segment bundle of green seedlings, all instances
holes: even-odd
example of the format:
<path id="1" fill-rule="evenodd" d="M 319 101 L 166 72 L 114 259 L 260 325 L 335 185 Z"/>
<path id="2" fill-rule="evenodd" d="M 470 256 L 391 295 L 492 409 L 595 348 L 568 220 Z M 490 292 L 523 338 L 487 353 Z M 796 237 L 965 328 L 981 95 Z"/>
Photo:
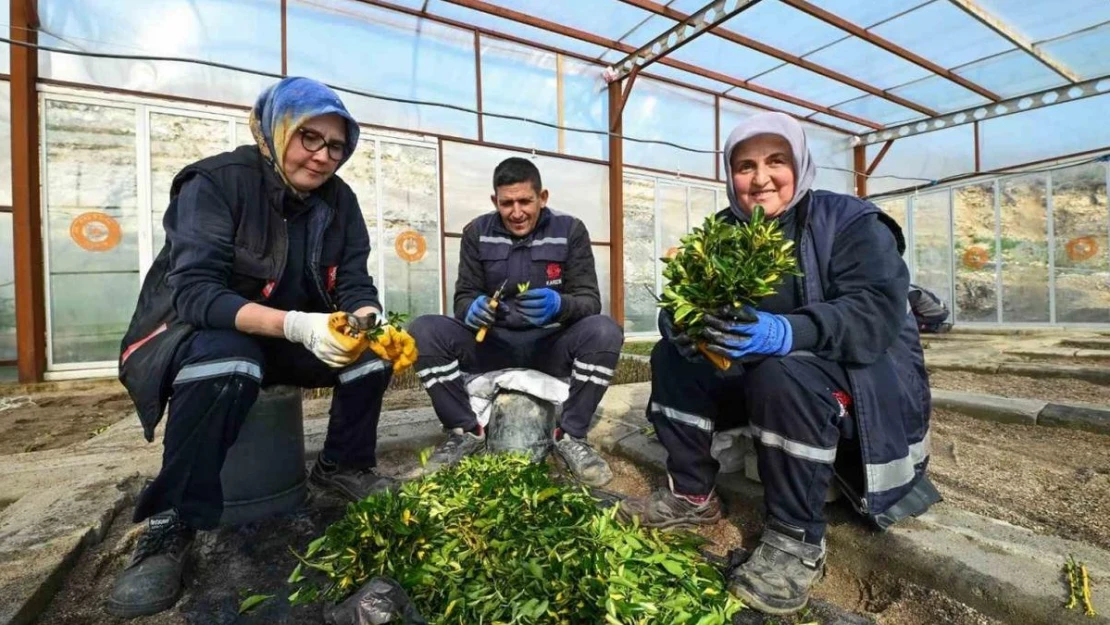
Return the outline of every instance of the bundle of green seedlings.
<path id="1" fill-rule="evenodd" d="M 673 314 L 676 324 L 695 340 L 703 335 L 705 314 L 741 316 L 742 306 L 756 304 L 762 298 L 775 293 L 777 286 L 785 275 L 798 275 L 793 241 L 785 239 L 777 221 L 766 219 L 762 205 L 755 205 L 748 223 L 731 224 L 713 215 L 708 216 L 703 224 L 682 238 L 678 253 L 671 258 L 660 259 L 666 264 L 662 274 L 667 281 L 659 305 Z M 704 342 L 699 342 L 699 348 L 706 357 L 721 369 L 729 369 L 730 361 L 705 349 Z"/>
<path id="2" fill-rule="evenodd" d="M 555 482 L 544 465 L 532 464 L 525 454 L 476 455 L 423 479 L 406 483 L 398 492 L 380 494 L 348 506 L 345 516 L 309 545 L 289 580 L 298 589 L 289 597 L 292 604 L 342 601 L 371 577 L 386 576 L 397 580 L 406 590 L 418 611 L 431 622 L 440 624 L 569 623 L 724 625 L 743 606 L 727 592 L 722 574 L 697 551 L 702 540 L 691 534 L 669 534 L 616 522 L 614 509 L 602 510 L 585 489 Z"/>

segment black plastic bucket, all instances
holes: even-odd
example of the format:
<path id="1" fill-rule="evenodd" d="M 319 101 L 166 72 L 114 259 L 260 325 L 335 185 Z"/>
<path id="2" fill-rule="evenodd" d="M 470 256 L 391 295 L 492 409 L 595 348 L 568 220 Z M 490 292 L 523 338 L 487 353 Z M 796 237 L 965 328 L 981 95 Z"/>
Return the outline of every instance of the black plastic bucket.
<path id="1" fill-rule="evenodd" d="M 285 386 L 275 386 L 262 390 L 241 428 L 237 439 L 228 452 L 220 475 L 225 504 L 220 524 L 229 525 L 245 523 L 289 512 L 298 508 L 304 503 L 307 491 L 302 401 L 301 388 Z"/>
<path id="2" fill-rule="evenodd" d="M 553 432 L 556 425 L 557 409 L 555 405 L 527 394 L 513 391 L 502 390 L 495 396 L 487 433 L 487 450 L 491 452 L 524 452 L 530 454 L 533 462 L 541 462 L 550 451 L 553 444 Z"/>

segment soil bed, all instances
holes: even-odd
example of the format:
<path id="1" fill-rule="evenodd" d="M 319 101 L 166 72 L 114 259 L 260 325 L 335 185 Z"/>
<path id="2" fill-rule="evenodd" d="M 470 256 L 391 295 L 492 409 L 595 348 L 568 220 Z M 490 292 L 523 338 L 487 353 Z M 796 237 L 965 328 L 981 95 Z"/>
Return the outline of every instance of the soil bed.
<path id="1" fill-rule="evenodd" d="M 1038 378 L 1006 374 L 994 374 L 954 371 L 931 370 L 929 375 L 931 387 L 938 389 L 989 394 L 1004 397 L 1038 399 L 1054 402 L 1081 402 L 1110 405 L 1110 386 L 1097 384 L 1089 381 L 1066 378 Z"/>

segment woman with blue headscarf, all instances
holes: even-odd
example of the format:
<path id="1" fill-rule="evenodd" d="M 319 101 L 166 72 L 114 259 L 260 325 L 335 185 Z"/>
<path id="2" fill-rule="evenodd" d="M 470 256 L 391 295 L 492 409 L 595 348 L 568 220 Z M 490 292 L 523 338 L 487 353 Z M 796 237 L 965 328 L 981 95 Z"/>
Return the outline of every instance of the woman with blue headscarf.
<path id="1" fill-rule="evenodd" d="M 224 511 L 220 475 L 225 456 L 262 386 L 275 384 L 334 388 L 326 442 L 309 478 L 313 484 L 353 501 L 392 484 L 374 471 L 376 432 L 383 394 L 391 377 L 393 353 L 336 329 L 346 320 L 369 324 L 381 311 L 376 288 L 366 269 L 370 246 L 366 226 L 354 192 L 336 174 L 358 145 L 359 127 L 335 93 L 319 81 L 288 77 L 261 93 L 251 112 L 250 125 L 256 143 L 192 163 L 175 176 L 164 221 L 167 241 L 146 276 L 132 321 L 121 347 L 120 376 L 135 403 L 148 441 L 169 402 L 162 471 L 138 498 L 134 521 L 149 521 L 127 568 L 121 573 L 107 603 L 109 611 L 124 618 L 155 613 L 173 606 L 181 592 L 184 560 L 196 530 L 214 529 Z M 394 344 L 413 349 L 410 336 L 390 330 Z"/>

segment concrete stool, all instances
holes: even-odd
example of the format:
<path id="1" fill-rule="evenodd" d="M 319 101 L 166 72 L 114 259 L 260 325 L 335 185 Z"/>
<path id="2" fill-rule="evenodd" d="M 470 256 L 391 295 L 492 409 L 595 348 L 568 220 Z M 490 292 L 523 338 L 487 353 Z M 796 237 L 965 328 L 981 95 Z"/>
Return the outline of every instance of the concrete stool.
<path id="1" fill-rule="evenodd" d="M 487 450 L 492 453 L 503 452 L 522 452 L 529 453 L 533 463 L 542 462 L 551 450 L 553 443 L 553 432 L 556 426 L 558 411 L 556 405 L 524 393 L 507 390 L 499 390 L 493 401 L 493 407 L 487 429 Z"/>
<path id="2" fill-rule="evenodd" d="M 301 388 L 286 386 L 274 386 L 260 391 L 257 401 L 250 410 L 235 442 L 228 451 L 221 473 L 224 504 L 221 525 L 231 525 L 245 523 L 285 513 L 299 508 L 305 502 L 307 491 Z"/>

